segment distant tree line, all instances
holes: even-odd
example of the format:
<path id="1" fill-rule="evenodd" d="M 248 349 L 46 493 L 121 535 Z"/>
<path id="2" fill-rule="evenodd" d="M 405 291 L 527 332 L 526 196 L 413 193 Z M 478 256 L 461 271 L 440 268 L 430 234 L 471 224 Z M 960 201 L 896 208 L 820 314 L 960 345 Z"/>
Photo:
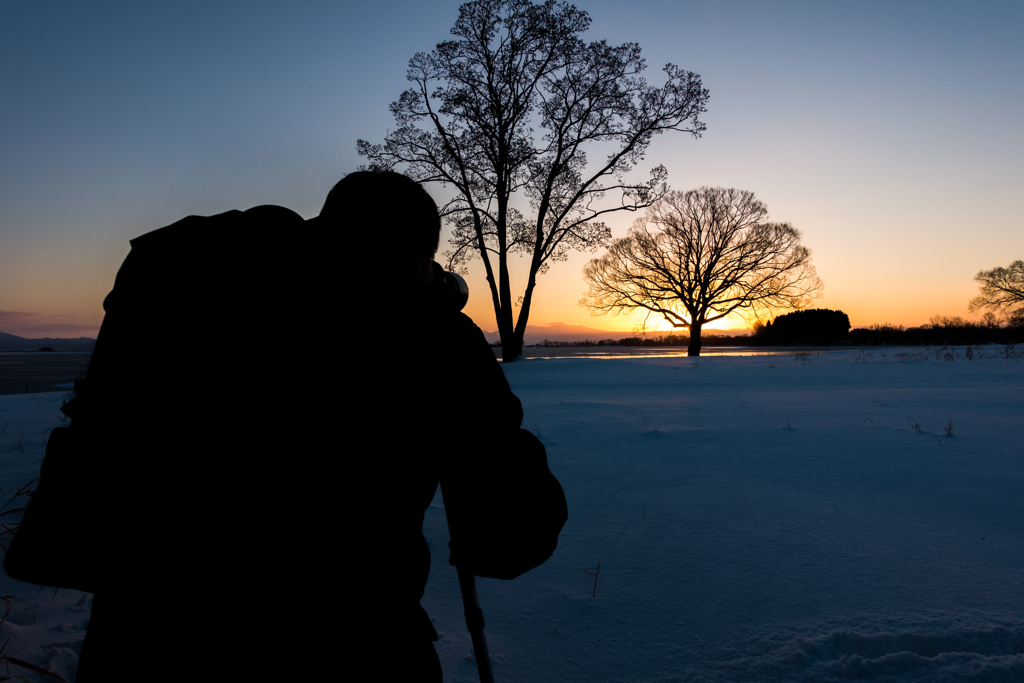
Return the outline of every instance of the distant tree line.
<path id="1" fill-rule="evenodd" d="M 826 309 L 797 310 L 778 317 L 766 324 L 756 323 L 754 327 L 753 344 L 761 346 L 779 346 L 802 345 L 825 346 L 841 343 L 851 327 L 848 315 L 842 311 Z"/>
<path id="2" fill-rule="evenodd" d="M 629 337 L 618 340 L 618 346 L 642 346 L 689 347 L 691 339 L 690 335 L 681 335 L 669 334 L 664 336 L 648 337 Z M 751 337 L 747 335 L 721 335 L 704 331 L 701 336 L 704 344 L 708 346 L 748 346 L 751 342 Z"/>
<path id="3" fill-rule="evenodd" d="M 996 320 L 968 321 L 958 316 L 933 316 L 929 324 L 907 328 L 902 326 L 886 324 L 854 329 L 849 332 L 844 343 L 857 346 L 895 346 L 942 345 L 1011 344 L 1024 343 L 1024 322 L 1018 318 L 1000 321 Z"/>
<path id="4" fill-rule="evenodd" d="M 615 346 L 638 347 L 689 347 L 690 337 L 686 335 L 667 334 L 669 335 L 634 336 L 617 339 L 611 338 L 599 340 L 559 341 L 545 340 L 539 343 L 524 345 L 528 347 L 554 348 L 569 347 L 594 347 Z M 704 332 L 701 337 L 712 346 L 746 346 L 751 344 L 751 338 L 748 334 L 731 336 Z M 491 347 L 501 347 L 500 339 L 491 342 Z"/>
<path id="5" fill-rule="evenodd" d="M 961 345 L 1024 343 L 1024 316 L 1017 314 L 1001 318 L 987 312 L 979 322 L 968 321 L 958 316 L 933 316 L 928 324 L 917 327 L 883 324 L 851 329 L 848 315 L 842 311 L 825 309 L 811 309 L 792 312 L 778 317 L 767 323 L 755 323 L 753 335 L 727 335 L 706 332 L 702 334 L 708 346 L 873 346 Z M 614 346 L 637 347 L 689 347 L 689 335 L 668 335 L 633 336 L 616 339 L 569 341 L 547 341 L 525 346 L 542 347 L 593 347 Z M 491 346 L 501 346 L 497 340 Z"/>
<path id="6" fill-rule="evenodd" d="M 766 324 L 755 324 L 751 346 L 824 346 L 837 345 L 866 346 L 969 345 L 991 343 L 1024 343 L 1024 317 L 1011 315 L 1001 319 L 987 312 L 979 322 L 968 321 L 958 316 L 933 316 L 928 324 L 917 327 L 909 327 L 887 324 L 851 329 L 847 313 L 826 309 L 813 309 L 793 312 L 779 317 Z"/>
<path id="7" fill-rule="evenodd" d="M 969 302 L 968 311 L 984 311 L 980 322 L 967 321 L 959 316 L 933 316 L 928 324 L 907 328 L 898 325 L 884 324 L 850 330 L 850 323 L 846 313 L 824 309 L 800 310 L 780 316 L 767 324 L 755 323 L 753 344 L 765 346 L 796 345 L 826 345 L 841 344 L 855 346 L 891 345 L 896 346 L 939 345 L 1015 344 L 1024 342 L 1024 261 L 1016 260 L 1006 268 L 1001 267 L 980 271 L 974 278 L 980 285 L 978 295 Z"/>

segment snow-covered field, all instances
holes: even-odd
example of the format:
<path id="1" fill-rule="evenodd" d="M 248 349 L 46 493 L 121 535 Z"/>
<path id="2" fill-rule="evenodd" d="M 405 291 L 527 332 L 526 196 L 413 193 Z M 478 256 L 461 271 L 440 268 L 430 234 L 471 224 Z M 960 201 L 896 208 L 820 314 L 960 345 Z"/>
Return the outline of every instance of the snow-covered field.
<path id="1" fill-rule="evenodd" d="M 550 561 L 511 582 L 477 579 L 498 683 L 546 681 L 899 681 L 1024 680 L 1024 361 L 987 346 L 968 361 L 963 350 L 900 349 L 747 357 L 528 360 L 502 367 L 525 407 L 524 425 L 538 433 L 567 497 L 570 516 Z M 10 596 L 12 610 L 0 629 L 0 646 L 9 637 L 5 653 L 60 672 L 71 680 L 88 617 L 89 595 L 25 585 L 0 576 L 0 596 Z M 447 528 L 440 494 L 427 511 L 424 529 L 434 560 L 423 604 L 434 619 L 446 682 L 478 680 L 454 571 L 447 563 Z M 48 428 L 59 425 L 60 393 L 0 397 L 0 459 L 0 503 L 38 472 Z"/>
<path id="2" fill-rule="evenodd" d="M 52 681 L 56 680 L 2 660 L 6 656 L 24 661 L 74 681 L 79 653 L 88 622 L 92 596 L 78 591 L 32 585 L 12 580 L 0 571 L 0 617 L 6 616 L 0 626 L 0 676 L 21 676 L 30 681 Z M 21 514 L 8 512 L 23 507 L 28 501 L 28 496 L 15 494 L 27 485 L 30 491 L 34 486 L 33 479 L 38 476 L 50 430 L 64 423 L 60 408 L 68 392 L 0 395 L 0 507 L 0 523 L 5 534 L 2 543 L 6 548 L 10 528 L 20 520 Z"/>
<path id="3" fill-rule="evenodd" d="M 994 346 L 969 362 L 960 347 L 954 360 L 936 360 L 937 349 L 890 349 L 809 356 L 593 360 L 536 360 L 504 366 L 510 383 L 525 405 L 524 426 L 538 431 L 569 502 L 569 518 L 551 560 L 511 582 L 477 579 L 497 681 L 635 681 L 1024 680 L 1024 361 L 994 357 Z M 446 682 L 477 680 L 453 567 L 448 567 L 443 503 L 439 495 L 428 511 L 424 530 L 434 557 L 424 605 L 435 621 Z M 593 575 L 600 561 L 595 598 Z"/>

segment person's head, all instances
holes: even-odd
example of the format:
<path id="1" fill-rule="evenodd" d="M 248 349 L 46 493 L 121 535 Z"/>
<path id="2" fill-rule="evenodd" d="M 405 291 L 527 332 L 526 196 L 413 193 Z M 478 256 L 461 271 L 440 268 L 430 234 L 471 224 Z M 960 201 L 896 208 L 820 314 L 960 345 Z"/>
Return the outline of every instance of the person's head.
<path id="1" fill-rule="evenodd" d="M 343 227 L 346 241 L 354 242 L 359 257 L 374 260 L 386 259 L 394 272 L 419 273 L 425 279 L 429 279 L 430 266 L 438 246 L 441 223 L 436 204 L 422 186 L 405 175 L 390 171 L 358 171 L 345 176 L 330 190 L 320 215 L 320 221 L 332 227 Z"/>

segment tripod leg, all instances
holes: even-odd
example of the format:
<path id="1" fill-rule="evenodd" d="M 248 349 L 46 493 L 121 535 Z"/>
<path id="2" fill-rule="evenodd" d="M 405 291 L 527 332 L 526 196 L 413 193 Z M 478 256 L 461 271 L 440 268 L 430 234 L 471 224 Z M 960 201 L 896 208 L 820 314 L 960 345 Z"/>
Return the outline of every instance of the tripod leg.
<path id="1" fill-rule="evenodd" d="M 462 566 L 457 566 L 458 575 L 464 606 L 467 625 L 471 635 L 481 683 L 494 683 L 493 675 L 484 632 L 484 620 L 477 593 L 474 575 L 469 570 L 464 570 Z"/>

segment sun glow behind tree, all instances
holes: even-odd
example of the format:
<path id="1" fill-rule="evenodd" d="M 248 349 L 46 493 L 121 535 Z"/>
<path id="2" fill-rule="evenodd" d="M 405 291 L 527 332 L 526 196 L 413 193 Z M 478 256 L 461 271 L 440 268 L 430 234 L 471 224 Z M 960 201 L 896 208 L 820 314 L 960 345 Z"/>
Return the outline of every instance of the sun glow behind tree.
<path id="1" fill-rule="evenodd" d="M 360 140 L 357 149 L 374 167 L 401 170 L 417 180 L 454 188 L 456 196 L 441 209 L 452 230 L 449 266 L 462 269 L 473 256 L 482 259 L 501 338 L 503 361 L 519 357 L 539 275 L 577 249 L 594 250 L 612 236 L 604 216 L 619 211 L 636 211 L 650 206 L 668 191 L 666 167 L 656 165 L 644 181 L 626 178 L 642 160 L 653 137 L 667 131 L 683 131 L 699 137 L 705 125 L 699 120 L 709 96 L 698 75 L 668 63 L 664 68 L 666 83 L 660 87 L 650 86 L 640 74 L 647 67 L 635 42 L 612 47 L 602 40 L 586 43 L 580 37 L 590 24 L 589 15 L 566 3 L 534 4 L 528 0 L 479 0 L 463 5 L 452 33 L 456 39 L 438 44 L 433 52 L 416 54 L 410 61 L 407 79 L 414 85 L 390 106 L 397 126 L 379 146 Z M 519 253 L 530 259 L 526 287 L 517 301 L 509 278 L 509 256 Z M 601 160 L 590 160 L 586 153 L 596 147 L 609 153 Z"/>
<path id="2" fill-rule="evenodd" d="M 583 272 L 589 290 L 579 303 L 599 314 L 640 312 L 690 332 L 689 355 L 700 355 L 702 328 L 709 322 L 722 321 L 733 313 L 758 321 L 778 309 L 799 309 L 808 305 L 812 297 L 819 296 L 822 285 L 811 262 L 810 251 L 800 243 L 801 233 L 787 223 L 769 223 L 767 209 L 751 192 L 707 187 L 687 192 L 671 192 L 654 204 L 643 218 L 638 219 L 626 237 L 613 241 L 604 255 L 589 262 Z"/>

